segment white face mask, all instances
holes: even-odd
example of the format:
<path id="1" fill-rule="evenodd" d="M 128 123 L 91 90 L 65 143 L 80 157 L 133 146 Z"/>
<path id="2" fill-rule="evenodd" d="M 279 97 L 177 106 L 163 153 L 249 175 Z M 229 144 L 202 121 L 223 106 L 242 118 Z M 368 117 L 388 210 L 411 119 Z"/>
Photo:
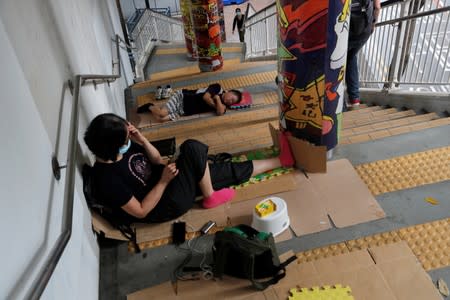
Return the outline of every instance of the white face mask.
<path id="1" fill-rule="evenodd" d="M 238 16 L 241 16 L 241 12 L 236 12 L 237 17 Z"/>
<path id="2" fill-rule="evenodd" d="M 126 153 L 129 149 L 131 145 L 131 140 L 128 140 L 128 141 L 127 145 L 124 145 L 119 148 L 119 154 L 123 154 L 122 155 Z"/>

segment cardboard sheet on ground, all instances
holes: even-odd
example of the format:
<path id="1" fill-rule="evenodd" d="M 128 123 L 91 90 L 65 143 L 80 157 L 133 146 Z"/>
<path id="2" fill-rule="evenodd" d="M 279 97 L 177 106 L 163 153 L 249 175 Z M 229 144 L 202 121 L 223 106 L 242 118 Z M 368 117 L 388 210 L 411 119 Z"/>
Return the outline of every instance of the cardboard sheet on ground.
<path id="1" fill-rule="evenodd" d="M 207 210 L 200 208 L 193 209 L 178 219 L 188 223 L 188 231 L 198 231 L 204 223 L 212 219 L 220 226 L 227 226 L 227 218 L 232 225 L 245 224 L 251 225 L 253 209 L 259 201 L 272 195 L 278 196 L 286 201 L 290 220 L 290 227 L 297 236 L 313 233 L 331 228 L 333 224 L 338 227 L 344 227 L 385 217 L 385 213 L 371 194 L 348 160 L 344 159 L 328 162 L 328 173 L 309 174 L 309 179 L 298 171 L 280 176 L 264 182 L 253 184 L 239 190 L 234 201 L 230 204 Z M 137 243 L 171 237 L 171 225 L 173 221 L 159 224 L 137 224 Z M 97 231 L 103 231 L 106 237 L 117 239 L 122 239 L 120 233 L 100 218 L 94 216 L 93 224 Z M 292 237 L 289 231 L 280 236 L 276 241 L 281 241 Z"/>
<path id="2" fill-rule="evenodd" d="M 292 136 L 288 136 L 288 141 L 293 155 L 295 159 L 296 167 L 299 169 L 303 169 L 309 172 L 315 173 L 319 172 L 322 173 L 327 172 L 327 157 L 326 159 L 327 150 L 326 146 L 316 146 L 312 144 L 305 140 L 300 139 Z M 278 148 L 280 148 L 278 137 L 281 132 L 269 123 L 269 129 L 274 145 Z"/>
<path id="3" fill-rule="evenodd" d="M 328 229 L 334 225 L 339 228 L 379 219 L 385 217 L 384 212 L 348 160 L 342 159 L 327 163 L 327 173 L 308 174 L 308 178 L 298 171 L 291 173 L 291 177 L 296 183 L 296 189 L 279 193 L 274 186 L 271 193 L 269 189 L 266 194 L 277 196 L 285 200 L 287 205 L 290 219 L 290 226 L 297 236 L 313 233 Z M 261 197 L 241 202 L 233 202 L 230 208 L 229 216 L 231 224 L 236 225 L 241 223 L 250 225 L 252 220 L 252 213 L 254 206 L 265 197 Z"/>
<path id="4" fill-rule="evenodd" d="M 155 298 L 166 299 L 288 299 L 290 289 L 301 287 L 311 288 L 315 286 L 334 285 L 339 284 L 350 287 L 354 298 L 360 300 L 398 300 L 402 299 L 415 300 L 437 300 L 442 299 L 433 284 L 429 276 L 418 262 L 406 243 L 402 242 L 361 250 L 300 264 L 292 263 L 287 266 L 286 276 L 277 284 L 272 286 L 261 292 L 251 289 L 249 281 L 228 277 L 215 281 L 178 281 L 178 296 L 169 282 L 138 291 L 127 296 L 127 300 L 135 300 Z M 290 256 L 290 254 L 279 257 L 281 261 Z"/>

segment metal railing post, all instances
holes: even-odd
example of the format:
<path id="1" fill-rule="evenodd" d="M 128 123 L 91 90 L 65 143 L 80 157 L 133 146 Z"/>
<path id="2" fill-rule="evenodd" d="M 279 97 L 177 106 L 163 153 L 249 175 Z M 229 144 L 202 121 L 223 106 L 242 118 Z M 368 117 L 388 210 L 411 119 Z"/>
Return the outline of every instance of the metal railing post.
<path id="1" fill-rule="evenodd" d="M 389 67 L 389 72 L 387 78 L 387 82 L 384 86 L 383 89 L 387 90 L 391 89 L 395 80 L 397 79 L 396 76 L 399 65 L 398 63 L 399 57 L 399 53 L 402 48 L 402 43 L 400 42 L 403 34 L 404 34 L 404 30 L 403 26 L 400 25 L 403 23 L 399 23 L 397 30 L 396 39 L 394 45 L 394 52 L 392 58 L 391 63 Z M 405 2 L 402 2 L 401 7 L 401 14 L 400 12 L 401 17 L 405 16 Z"/>

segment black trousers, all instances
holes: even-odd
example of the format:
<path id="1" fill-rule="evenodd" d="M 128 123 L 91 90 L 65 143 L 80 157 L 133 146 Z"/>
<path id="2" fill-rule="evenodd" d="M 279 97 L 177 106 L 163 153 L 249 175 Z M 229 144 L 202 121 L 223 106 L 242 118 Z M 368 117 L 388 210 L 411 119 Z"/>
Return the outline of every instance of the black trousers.
<path id="1" fill-rule="evenodd" d="M 203 177 L 205 172 L 207 162 L 208 150 L 208 146 L 196 140 L 186 140 L 180 147 L 180 154 L 176 162 L 179 173 L 168 185 L 156 207 L 147 215 L 146 221 L 151 222 L 162 222 L 174 219 L 184 214 L 193 206 L 198 190 L 198 184 Z M 210 172 L 213 188 L 216 190 L 247 181 L 250 177 L 253 171 L 253 163 L 250 161 L 235 163 L 229 162 L 210 164 Z"/>

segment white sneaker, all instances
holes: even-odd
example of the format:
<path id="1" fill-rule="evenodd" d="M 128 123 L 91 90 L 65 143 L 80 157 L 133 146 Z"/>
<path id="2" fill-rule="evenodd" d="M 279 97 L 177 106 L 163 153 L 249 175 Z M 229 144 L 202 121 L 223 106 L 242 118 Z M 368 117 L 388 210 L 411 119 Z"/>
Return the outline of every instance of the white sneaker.
<path id="1" fill-rule="evenodd" d="M 163 98 L 163 90 L 161 86 L 158 86 L 155 94 L 156 99 L 159 100 Z"/>
<path id="2" fill-rule="evenodd" d="M 167 85 L 165 89 L 163 90 L 162 94 L 162 98 L 166 98 L 170 97 L 171 93 L 172 95 L 172 90 L 170 85 Z"/>

